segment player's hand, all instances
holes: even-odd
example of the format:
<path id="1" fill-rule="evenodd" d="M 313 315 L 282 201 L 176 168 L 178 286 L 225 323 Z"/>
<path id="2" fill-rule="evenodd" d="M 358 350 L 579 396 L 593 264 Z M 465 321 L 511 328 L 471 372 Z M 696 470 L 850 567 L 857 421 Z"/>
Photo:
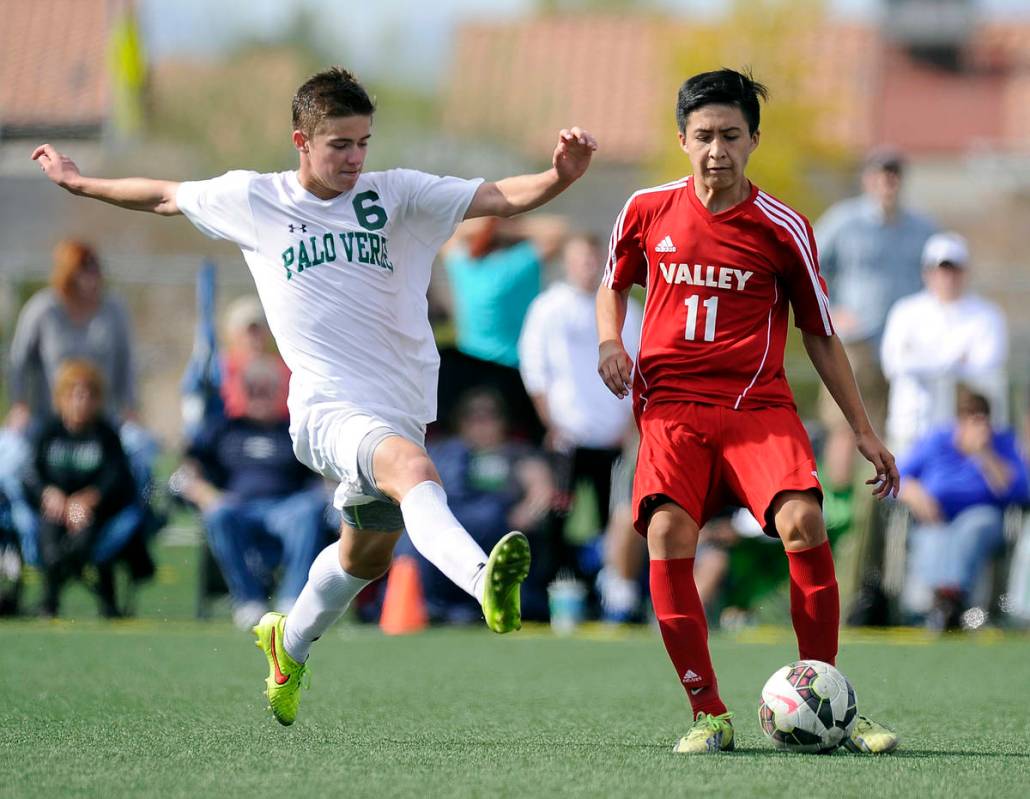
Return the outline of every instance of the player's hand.
<path id="1" fill-rule="evenodd" d="M 65 524 L 71 534 L 75 534 L 79 533 L 91 524 L 94 516 L 92 508 L 85 503 L 78 499 L 70 498 L 66 506 L 65 517 Z"/>
<path id="2" fill-rule="evenodd" d="M 614 339 L 602 342 L 599 346 L 599 359 L 598 372 L 608 389 L 616 396 L 621 399 L 627 396 L 631 388 L 633 363 L 632 359 L 626 351 L 621 341 Z"/>
<path id="3" fill-rule="evenodd" d="M 44 518 L 48 521 L 56 523 L 60 523 L 64 517 L 67 497 L 61 490 L 54 486 L 47 486 L 43 491 L 41 497 L 41 512 Z"/>
<path id="4" fill-rule="evenodd" d="M 45 144 L 36 148 L 33 152 L 31 158 L 39 163 L 44 174 L 53 182 L 64 188 L 70 188 L 81 176 L 77 165 L 68 157 L 59 153 L 51 144 Z"/>
<path id="5" fill-rule="evenodd" d="M 583 175 L 589 166 L 593 152 L 597 149 L 597 142 L 590 133 L 578 127 L 573 127 L 569 129 L 562 129 L 559 134 L 559 139 L 552 158 L 552 164 L 563 182 L 571 183 Z"/>
<path id="6" fill-rule="evenodd" d="M 28 405 L 23 402 L 16 402 L 11 405 L 4 423 L 4 426 L 14 431 L 19 432 L 27 429 L 31 419 L 31 414 Z"/>
<path id="7" fill-rule="evenodd" d="M 95 508 L 99 504 L 100 494 L 95 488 L 85 488 L 69 496 L 65 508 L 65 522 L 70 532 L 77 533 L 89 526 L 93 522 Z"/>
<path id="8" fill-rule="evenodd" d="M 876 469 L 875 477 L 865 482 L 873 487 L 872 494 L 881 500 L 890 496 L 897 497 L 900 486 L 900 478 L 893 455 L 872 431 L 856 435 L 856 444 L 859 451 Z"/>

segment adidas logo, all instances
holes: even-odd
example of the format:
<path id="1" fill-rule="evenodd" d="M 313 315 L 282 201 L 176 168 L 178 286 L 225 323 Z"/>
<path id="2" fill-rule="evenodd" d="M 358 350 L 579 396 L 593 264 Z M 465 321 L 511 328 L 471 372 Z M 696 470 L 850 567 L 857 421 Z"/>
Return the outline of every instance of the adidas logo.
<path id="1" fill-rule="evenodd" d="M 676 252 L 676 248 L 672 241 L 670 236 L 666 235 L 662 240 L 655 248 L 655 252 L 669 253 Z"/>
<path id="2" fill-rule="evenodd" d="M 688 683 L 701 682 L 701 677 L 691 669 L 688 669 L 684 674 L 682 678 L 682 682 L 686 684 Z"/>

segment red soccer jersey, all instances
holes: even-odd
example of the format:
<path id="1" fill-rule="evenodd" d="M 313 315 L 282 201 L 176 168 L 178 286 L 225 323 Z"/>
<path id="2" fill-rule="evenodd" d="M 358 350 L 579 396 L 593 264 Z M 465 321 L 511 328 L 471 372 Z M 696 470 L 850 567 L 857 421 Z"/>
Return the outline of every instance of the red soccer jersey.
<path id="1" fill-rule="evenodd" d="M 638 414 L 650 404 L 672 401 L 690 401 L 743 409 L 794 404 L 782 367 L 789 305 L 793 306 L 796 326 L 807 332 L 828 336 L 833 334 L 825 283 L 819 273 L 815 239 L 807 219 L 753 185 L 749 199 L 721 213 L 711 214 L 696 197 L 691 177 L 633 194 L 614 224 L 604 282 L 619 292 L 638 282 L 647 289 L 640 348 L 634 374 L 634 401 Z"/>

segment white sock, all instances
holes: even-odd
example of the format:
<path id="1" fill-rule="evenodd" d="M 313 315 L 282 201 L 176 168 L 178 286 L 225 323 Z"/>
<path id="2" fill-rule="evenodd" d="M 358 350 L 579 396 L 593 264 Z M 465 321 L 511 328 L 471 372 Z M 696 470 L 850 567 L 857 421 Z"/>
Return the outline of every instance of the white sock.
<path id="1" fill-rule="evenodd" d="M 408 536 L 417 550 L 449 579 L 482 603 L 483 599 L 483 583 L 488 556 L 460 524 L 449 509 L 445 492 L 439 484 L 432 481 L 426 481 L 409 490 L 400 505 Z"/>
<path id="2" fill-rule="evenodd" d="M 335 542 L 323 550 L 315 559 L 309 571 L 308 580 L 287 617 L 284 628 L 283 645 L 287 653 L 300 664 L 306 661 L 311 646 L 345 611 L 353 599 L 371 580 L 356 577 L 344 571 L 339 562 L 339 542 Z"/>

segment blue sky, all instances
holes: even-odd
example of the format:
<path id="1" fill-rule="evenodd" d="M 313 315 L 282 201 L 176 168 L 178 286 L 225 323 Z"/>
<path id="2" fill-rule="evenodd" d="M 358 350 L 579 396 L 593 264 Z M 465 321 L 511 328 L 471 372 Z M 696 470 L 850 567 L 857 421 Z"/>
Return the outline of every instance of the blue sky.
<path id="1" fill-rule="evenodd" d="M 357 3 L 347 0 L 221 0 L 138 0 L 141 24 L 150 57 L 158 60 L 168 56 L 213 56 L 249 39 L 272 37 L 288 23 L 297 8 L 307 8 L 325 22 L 311 34 L 320 49 L 370 79 L 393 78 L 429 87 L 435 84 L 447 63 L 448 46 L 454 26 L 463 20 L 518 18 L 534 7 L 532 0 L 409 0 L 381 0 Z M 724 0 L 654 0 L 653 5 L 666 8 L 678 16 L 717 14 Z M 881 0 L 830 0 L 835 12 L 852 17 L 875 18 L 882 6 Z M 1030 0 L 978 0 L 977 5 L 990 15 L 1017 15 L 1030 17 Z"/>

